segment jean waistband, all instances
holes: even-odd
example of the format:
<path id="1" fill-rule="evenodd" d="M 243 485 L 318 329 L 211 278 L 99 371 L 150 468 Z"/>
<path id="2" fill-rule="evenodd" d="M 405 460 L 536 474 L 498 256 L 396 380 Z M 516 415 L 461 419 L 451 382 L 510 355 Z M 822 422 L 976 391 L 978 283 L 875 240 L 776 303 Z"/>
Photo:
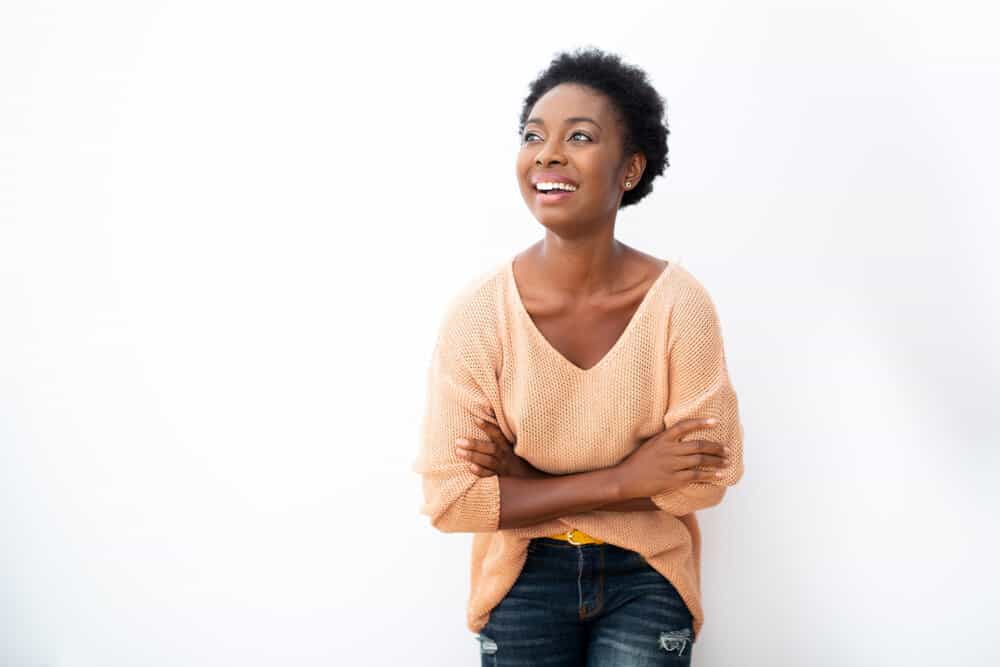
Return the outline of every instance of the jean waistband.
<path id="1" fill-rule="evenodd" d="M 590 536 L 576 529 L 571 529 L 563 533 L 548 536 L 549 538 L 563 540 L 575 545 L 588 544 L 604 544 L 604 541 L 598 539 Z"/>

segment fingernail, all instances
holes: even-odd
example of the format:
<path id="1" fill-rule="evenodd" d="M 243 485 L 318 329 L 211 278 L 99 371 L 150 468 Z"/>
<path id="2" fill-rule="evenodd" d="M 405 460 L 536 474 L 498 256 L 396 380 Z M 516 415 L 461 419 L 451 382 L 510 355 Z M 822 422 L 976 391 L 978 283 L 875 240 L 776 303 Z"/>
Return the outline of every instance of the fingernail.
<path id="1" fill-rule="evenodd" d="M 477 417 L 474 418 L 476 424 L 481 425 L 484 423 L 482 419 Z"/>
<path id="2" fill-rule="evenodd" d="M 458 444 L 460 444 L 464 445 L 468 444 L 468 440 L 464 438 L 457 438 L 455 442 Z"/>
<path id="3" fill-rule="evenodd" d="M 729 447 L 727 445 L 723 450 L 724 454 L 728 455 L 731 451 Z"/>
<path id="4" fill-rule="evenodd" d="M 719 478 L 723 477 L 723 474 L 720 470 L 718 473 L 717 471 L 715 477 Z"/>
<path id="5" fill-rule="evenodd" d="M 464 457 L 468 455 L 468 452 L 462 449 L 460 449 L 456 452 L 458 456 Z"/>

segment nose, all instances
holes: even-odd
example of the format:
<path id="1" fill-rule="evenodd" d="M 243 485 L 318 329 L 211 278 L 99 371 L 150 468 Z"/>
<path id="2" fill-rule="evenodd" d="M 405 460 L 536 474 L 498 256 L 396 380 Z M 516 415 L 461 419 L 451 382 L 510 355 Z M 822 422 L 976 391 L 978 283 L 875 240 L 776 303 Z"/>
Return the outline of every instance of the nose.
<path id="1" fill-rule="evenodd" d="M 565 157 L 559 149 L 560 144 L 557 137 L 553 137 L 551 141 L 546 141 L 543 146 L 539 147 L 535 160 L 536 164 L 543 167 L 555 163 L 565 163 Z"/>

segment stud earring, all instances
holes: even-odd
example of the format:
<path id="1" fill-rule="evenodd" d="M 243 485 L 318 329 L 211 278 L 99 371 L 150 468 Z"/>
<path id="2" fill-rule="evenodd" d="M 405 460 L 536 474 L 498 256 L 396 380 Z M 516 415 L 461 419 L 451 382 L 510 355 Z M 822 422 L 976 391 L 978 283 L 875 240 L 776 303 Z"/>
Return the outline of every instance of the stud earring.
<path id="1" fill-rule="evenodd" d="M 626 188 L 630 188 L 631 186 L 631 181 L 626 181 Z"/>

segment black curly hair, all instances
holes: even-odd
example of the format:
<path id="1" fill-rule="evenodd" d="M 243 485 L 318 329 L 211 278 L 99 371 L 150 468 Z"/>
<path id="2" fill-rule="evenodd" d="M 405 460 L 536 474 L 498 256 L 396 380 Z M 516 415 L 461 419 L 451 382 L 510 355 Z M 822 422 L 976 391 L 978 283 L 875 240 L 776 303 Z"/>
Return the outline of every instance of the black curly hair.
<path id="1" fill-rule="evenodd" d="M 623 161 L 636 152 L 644 153 L 647 163 L 639 182 L 635 188 L 624 192 L 619 209 L 637 203 L 652 191 L 652 181 L 669 167 L 667 139 L 669 132 L 665 114 L 666 103 L 649 81 L 645 72 L 638 67 L 624 63 L 619 56 L 591 46 L 557 54 L 543 71 L 531 82 L 529 95 L 524 99 L 518 127 L 518 135 L 522 137 L 528 116 L 537 100 L 554 87 L 563 83 L 574 83 L 584 85 L 608 97 L 621 122 L 624 132 L 624 148 Z"/>

